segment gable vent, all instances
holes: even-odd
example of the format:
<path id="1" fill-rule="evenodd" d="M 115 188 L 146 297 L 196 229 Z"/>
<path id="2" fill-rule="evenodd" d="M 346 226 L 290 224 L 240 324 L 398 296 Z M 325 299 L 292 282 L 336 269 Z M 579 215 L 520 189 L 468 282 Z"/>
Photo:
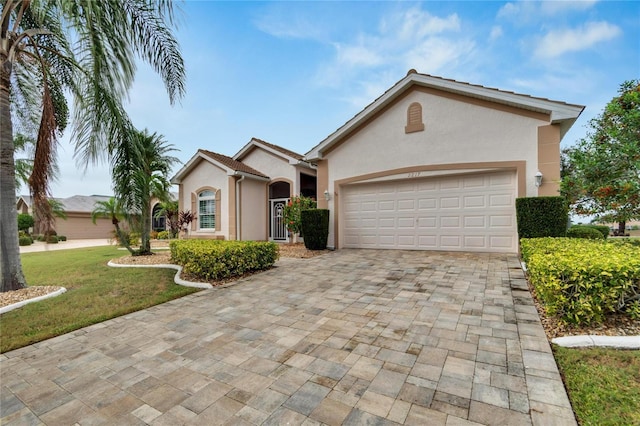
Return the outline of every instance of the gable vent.
<path id="1" fill-rule="evenodd" d="M 409 133 L 423 131 L 425 128 L 422 118 L 422 108 L 421 103 L 415 102 L 410 104 L 407 110 L 407 123 L 405 127 L 405 133 Z"/>

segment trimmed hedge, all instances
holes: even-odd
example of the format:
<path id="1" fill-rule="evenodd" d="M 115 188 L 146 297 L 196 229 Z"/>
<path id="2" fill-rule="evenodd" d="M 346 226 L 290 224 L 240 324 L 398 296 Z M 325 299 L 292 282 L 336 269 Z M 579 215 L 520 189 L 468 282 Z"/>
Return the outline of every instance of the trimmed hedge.
<path id="1" fill-rule="evenodd" d="M 304 236 L 304 243 L 306 248 L 310 250 L 326 250 L 329 231 L 329 210 L 325 209 L 311 209 L 309 210 L 302 210 L 301 213 L 302 233 Z"/>
<path id="2" fill-rule="evenodd" d="M 20 236 L 19 239 L 19 246 L 28 246 L 34 243 L 31 237 L 27 236 Z"/>
<path id="3" fill-rule="evenodd" d="M 173 262 L 183 266 L 184 272 L 204 281 L 219 280 L 241 275 L 247 272 L 266 270 L 273 266 L 278 257 L 278 248 L 276 243 L 270 242 L 239 241 L 203 240 L 175 240 L 170 243 L 171 258 Z"/>
<path id="4" fill-rule="evenodd" d="M 170 239 L 169 238 L 169 231 L 164 230 L 166 231 L 161 231 L 157 233 L 157 239 L 162 240 Z"/>
<path id="5" fill-rule="evenodd" d="M 566 201 L 563 197 L 556 196 L 552 197 L 536 197 L 516 198 L 516 205 L 517 225 L 519 238 L 561 237 L 566 235 L 568 223 L 568 210 Z"/>
<path id="6" fill-rule="evenodd" d="M 640 301 L 637 297 L 640 292 L 640 249 L 631 244 L 619 244 L 601 240 L 557 238 L 521 239 L 521 250 L 522 256 L 527 265 L 529 279 L 541 301 L 550 315 L 556 315 L 564 322 L 580 324 L 601 323 L 607 314 L 619 312 L 624 313 L 635 319 L 640 318 Z"/>
<path id="7" fill-rule="evenodd" d="M 572 226 L 567 232 L 567 237 L 572 238 L 595 239 L 604 239 L 602 233 L 597 229 L 591 227 L 585 226 Z"/>

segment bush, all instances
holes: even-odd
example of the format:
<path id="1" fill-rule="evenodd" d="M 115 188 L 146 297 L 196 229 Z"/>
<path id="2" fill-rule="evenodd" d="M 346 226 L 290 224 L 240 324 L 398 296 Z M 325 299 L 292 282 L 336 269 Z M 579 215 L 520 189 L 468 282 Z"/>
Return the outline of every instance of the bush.
<path id="1" fill-rule="evenodd" d="M 59 235 L 58 238 L 59 241 L 67 241 L 67 237 L 63 235 Z"/>
<path id="2" fill-rule="evenodd" d="M 19 239 L 19 246 L 28 246 L 32 244 L 33 242 L 32 238 L 28 236 L 20 236 Z"/>
<path id="3" fill-rule="evenodd" d="M 55 235 L 48 235 L 46 239 L 46 243 L 51 244 L 57 244 L 59 241 L 58 237 Z"/>
<path id="4" fill-rule="evenodd" d="M 158 236 L 159 232 L 154 230 L 150 232 L 150 239 L 158 239 Z"/>
<path id="5" fill-rule="evenodd" d="M 553 197 L 538 197 L 516 198 L 516 207 L 517 225 L 519 238 L 562 237 L 566 235 L 568 220 L 568 210 L 566 200 L 562 197 L 557 196 Z"/>
<path id="6" fill-rule="evenodd" d="M 326 249 L 329 230 L 329 210 L 322 209 L 301 210 L 301 218 L 302 232 L 304 236 L 304 243 L 306 248 L 310 250 L 322 250 Z"/>
<path id="7" fill-rule="evenodd" d="M 34 221 L 34 217 L 28 214 L 22 213 L 17 215 L 18 227 L 19 230 L 23 231 L 28 232 L 29 228 L 33 227 L 35 222 Z"/>
<path id="8" fill-rule="evenodd" d="M 301 215 L 301 211 L 309 209 L 315 209 L 317 204 L 315 200 L 311 198 L 303 196 L 292 197 L 285 207 L 283 214 L 288 231 L 293 234 L 300 233 L 305 234 L 302 232 Z"/>
<path id="9" fill-rule="evenodd" d="M 184 272 L 194 276 L 198 279 L 207 281 L 224 279 L 241 275 L 247 272 L 264 270 L 272 267 L 278 257 L 278 249 L 276 244 L 272 242 L 201 240 L 173 240 L 170 244 L 171 257 L 173 262 L 183 266 Z"/>
<path id="10" fill-rule="evenodd" d="M 608 226 L 604 225 L 586 225 L 586 226 L 597 230 L 603 235 L 604 239 L 607 239 L 610 234 L 610 229 Z"/>
<path id="11" fill-rule="evenodd" d="M 140 233 L 136 232 L 131 232 L 128 234 L 129 244 L 132 246 L 136 246 L 140 245 Z"/>
<path id="12" fill-rule="evenodd" d="M 164 230 L 166 231 L 157 232 L 157 239 L 164 240 L 169 239 L 170 235 L 169 231 Z"/>
<path id="13" fill-rule="evenodd" d="M 578 225 L 576 226 L 572 226 L 567 232 L 567 237 L 572 238 L 595 239 L 604 239 L 603 235 L 599 230 L 589 226 L 582 226 Z"/>
<path id="14" fill-rule="evenodd" d="M 42 242 L 46 241 L 46 237 L 42 234 L 39 234 L 34 237 L 35 239 L 36 240 Z"/>
<path id="15" fill-rule="evenodd" d="M 635 319 L 640 318 L 640 301 L 636 296 L 640 291 L 640 251 L 634 245 L 595 240 L 559 238 L 521 239 L 521 252 L 527 266 L 530 281 L 549 314 L 556 315 L 564 322 L 580 324 L 601 323 L 606 315 L 618 312 L 624 313 Z"/>

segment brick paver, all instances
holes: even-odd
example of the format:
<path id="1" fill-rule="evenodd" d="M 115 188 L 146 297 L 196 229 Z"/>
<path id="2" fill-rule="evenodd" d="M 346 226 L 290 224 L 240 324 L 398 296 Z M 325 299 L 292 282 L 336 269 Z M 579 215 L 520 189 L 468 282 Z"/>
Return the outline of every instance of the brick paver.
<path id="1" fill-rule="evenodd" d="M 515 255 L 393 251 L 343 250 L 304 260 L 284 259 L 272 270 L 243 279 L 230 286 L 208 290 L 1 355 L 1 379 L 0 420 L 2 424 L 266 424 L 440 424 L 444 425 L 483 424 L 576 424 L 553 357 Z"/>

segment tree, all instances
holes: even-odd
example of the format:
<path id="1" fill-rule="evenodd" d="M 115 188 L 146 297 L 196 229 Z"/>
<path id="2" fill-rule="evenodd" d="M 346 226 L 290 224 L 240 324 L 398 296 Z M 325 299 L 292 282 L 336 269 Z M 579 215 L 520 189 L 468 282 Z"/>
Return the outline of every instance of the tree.
<path id="1" fill-rule="evenodd" d="M 29 232 L 29 229 L 33 227 L 35 222 L 33 216 L 30 215 L 25 213 L 22 213 L 17 215 L 18 223 L 18 228 L 20 231 Z"/>
<path id="2" fill-rule="evenodd" d="M 176 238 L 178 235 L 180 229 L 179 224 L 179 205 L 178 201 L 171 201 L 165 201 L 160 203 L 160 210 L 156 213 L 155 218 L 165 217 L 168 223 L 170 228 L 171 238 Z"/>
<path id="3" fill-rule="evenodd" d="M 116 146 L 112 161 L 112 176 L 116 198 L 128 216 L 132 214 L 139 216 L 140 222 L 141 246 L 136 255 L 151 255 L 150 242 L 151 215 L 150 206 L 151 199 L 155 197 L 164 202 L 168 201 L 170 196 L 170 183 L 167 176 L 173 165 L 179 162 L 177 158 L 169 155 L 169 153 L 176 150 L 164 140 L 162 136 L 155 133 L 150 135 L 146 129 L 141 132 L 137 132 L 131 135 L 131 140 L 124 140 Z"/>
<path id="4" fill-rule="evenodd" d="M 135 251 L 131 248 L 128 235 L 125 234 L 119 225 L 125 216 L 124 212 L 119 202 L 112 196 L 108 201 L 97 201 L 94 206 L 94 210 L 92 212 L 92 220 L 95 225 L 98 218 L 106 218 L 110 219 L 115 229 L 116 234 L 121 245 L 123 245 L 132 255 Z"/>
<path id="5" fill-rule="evenodd" d="M 0 273 L 2 280 L 0 291 L 15 290 L 26 286 L 20 260 L 15 202 L 16 192 L 14 153 L 14 121 L 17 129 L 37 128 L 32 170 L 29 180 L 34 212 L 48 228 L 54 220 L 49 203 L 49 184 L 55 162 L 57 139 L 66 128 L 69 114 L 66 94 L 74 103 L 73 132 L 76 160 L 84 166 L 109 158 L 114 148 L 113 141 L 125 140 L 134 130 L 122 105 L 133 83 L 137 57 L 150 64 L 163 80 L 172 104 L 184 94 L 184 66 L 177 42 L 169 28 L 174 22 L 173 2 L 166 0 L 107 0 L 95 1 L 73 0 L 3 0 L 0 18 L 0 242 Z"/>
<path id="6" fill-rule="evenodd" d="M 626 221 L 640 218 L 640 80 L 624 82 L 620 87 L 618 95 L 611 100 L 600 115 L 589 122 L 590 131 L 587 136 L 578 142 L 577 146 L 565 151 L 567 166 L 562 168 L 564 174 L 561 184 L 561 192 L 566 197 L 575 213 L 582 215 L 596 215 L 601 221 L 618 223 L 618 233 L 624 234 Z"/>
<path id="7" fill-rule="evenodd" d="M 293 234 L 300 233 L 302 229 L 301 212 L 302 210 L 315 209 L 317 204 L 313 198 L 302 196 L 295 196 L 286 204 L 284 211 L 284 217 L 287 227 L 287 228 L 292 235 L 291 241 L 293 241 Z"/>

